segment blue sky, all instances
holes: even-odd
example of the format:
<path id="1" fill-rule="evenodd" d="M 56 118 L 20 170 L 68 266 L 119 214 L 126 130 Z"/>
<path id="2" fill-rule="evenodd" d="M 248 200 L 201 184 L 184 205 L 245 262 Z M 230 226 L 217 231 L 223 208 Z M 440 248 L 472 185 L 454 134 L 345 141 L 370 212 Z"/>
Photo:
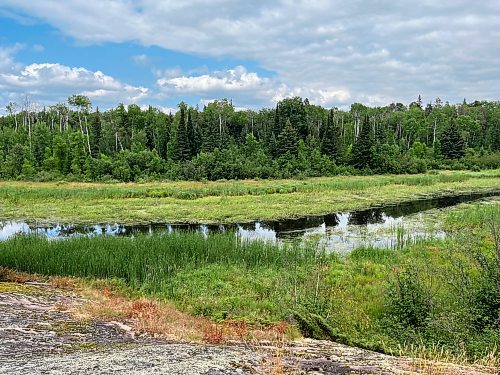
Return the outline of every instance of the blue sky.
<path id="1" fill-rule="evenodd" d="M 109 108 L 121 103 L 157 106 L 169 110 L 182 100 L 194 105 L 225 97 L 241 108 L 270 107 L 285 96 L 300 95 L 319 105 L 344 107 L 355 101 L 370 105 L 385 105 L 395 101 L 409 103 L 420 94 L 426 103 L 438 97 L 451 102 L 480 99 L 499 99 L 500 75 L 498 65 L 500 58 L 500 5 L 498 1 L 486 1 L 476 4 L 467 1 L 373 2 L 334 0 L 240 2 L 227 0 L 158 1 L 148 0 L 133 1 L 121 0 L 100 1 L 82 0 L 21 2 L 12 0 L 0 0 L 0 109 L 12 100 L 20 104 L 27 94 L 41 106 L 65 101 L 70 94 L 86 94 L 95 106 Z"/>

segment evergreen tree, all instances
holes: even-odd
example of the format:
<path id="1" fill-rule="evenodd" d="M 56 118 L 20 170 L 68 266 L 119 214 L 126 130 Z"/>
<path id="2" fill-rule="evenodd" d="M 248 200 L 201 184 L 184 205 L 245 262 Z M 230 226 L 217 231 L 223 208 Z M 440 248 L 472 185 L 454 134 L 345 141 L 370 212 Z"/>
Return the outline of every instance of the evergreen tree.
<path id="1" fill-rule="evenodd" d="M 500 111 L 495 114 L 497 115 L 492 118 L 493 125 L 491 129 L 491 138 L 490 142 L 492 150 L 498 152 L 500 151 Z"/>
<path id="2" fill-rule="evenodd" d="M 333 110 L 330 110 L 326 126 L 324 131 L 323 138 L 321 145 L 321 152 L 337 162 L 340 158 L 341 152 L 341 130 L 339 126 L 334 123 L 333 116 Z"/>
<path id="3" fill-rule="evenodd" d="M 97 158 L 101 152 L 102 134 L 102 130 L 101 117 L 98 107 L 92 121 L 89 127 L 89 139 L 92 157 Z"/>
<path id="4" fill-rule="evenodd" d="M 198 152 L 197 141 L 194 127 L 192 119 L 192 110 L 188 108 L 187 121 L 187 131 L 186 129 L 188 145 L 189 143 L 190 156 L 196 155 Z"/>
<path id="5" fill-rule="evenodd" d="M 288 119 L 285 126 L 279 135 L 277 140 L 278 148 L 278 152 L 282 155 L 288 152 L 293 155 L 297 154 L 299 137 L 297 131 L 293 127 L 289 119 Z"/>
<path id="6" fill-rule="evenodd" d="M 351 164 L 356 168 L 361 170 L 366 168 L 370 168 L 374 167 L 373 162 L 374 158 L 373 145 L 373 139 L 371 133 L 370 127 L 366 115 L 359 134 L 354 144 L 352 149 Z"/>
<path id="7" fill-rule="evenodd" d="M 187 127 L 185 118 L 186 106 L 184 102 L 179 105 L 180 113 L 179 122 L 175 139 L 174 148 L 174 156 L 177 161 L 186 161 L 191 159 L 191 152 L 189 143 Z"/>
<path id="8" fill-rule="evenodd" d="M 208 124 L 205 129 L 205 133 L 204 135 L 202 144 L 201 149 L 204 152 L 211 152 L 215 150 L 218 146 L 218 133 L 216 128 L 214 125 Z"/>
<path id="9" fill-rule="evenodd" d="M 448 159 L 458 159 L 464 155 L 465 150 L 464 141 L 458 129 L 456 122 L 452 118 L 449 125 L 442 133 L 440 138 L 441 148 L 441 152 L 444 157 Z"/>

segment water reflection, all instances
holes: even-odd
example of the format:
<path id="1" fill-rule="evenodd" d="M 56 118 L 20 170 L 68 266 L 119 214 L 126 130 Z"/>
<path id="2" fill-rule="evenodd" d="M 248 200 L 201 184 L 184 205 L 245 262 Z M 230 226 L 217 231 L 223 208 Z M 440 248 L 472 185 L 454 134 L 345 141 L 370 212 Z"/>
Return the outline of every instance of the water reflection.
<path id="1" fill-rule="evenodd" d="M 117 224 L 99 225 L 86 225 L 58 224 L 45 226 L 18 221 L 0 221 L 0 240 L 5 240 L 17 234 L 35 234 L 51 238 L 66 238 L 80 236 L 135 236 L 139 234 L 163 234 L 178 231 L 199 231 L 205 235 L 216 232 L 233 231 L 243 239 L 253 240 L 257 239 L 269 241 L 299 241 L 304 242 L 314 240 L 331 251 L 347 252 L 361 245 L 368 245 L 378 247 L 395 247 L 402 241 L 408 241 L 429 236 L 444 237 L 444 232 L 426 227 L 419 213 L 432 209 L 443 208 L 489 196 L 498 195 L 498 193 L 476 194 L 437 198 L 407 202 L 397 205 L 346 212 L 277 221 L 266 221 L 233 225 L 163 224 L 139 225 L 134 226 Z"/>

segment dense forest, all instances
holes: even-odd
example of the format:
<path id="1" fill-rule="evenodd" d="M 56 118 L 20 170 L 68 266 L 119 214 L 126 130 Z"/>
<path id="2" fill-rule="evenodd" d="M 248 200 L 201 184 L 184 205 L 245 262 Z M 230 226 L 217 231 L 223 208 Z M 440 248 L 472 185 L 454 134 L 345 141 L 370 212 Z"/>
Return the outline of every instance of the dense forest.
<path id="1" fill-rule="evenodd" d="M 271 109 L 237 111 L 229 100 L 219 100 L 206 105 L 202 110 L 180 103 L 175 114 L 166 114 L 152 107 L 143 110 L 138 105 L 120 106 L 106 111 L 93 110 L 89 97 L 75 95 L 68 98 L 67 102 L 40 109 L 28 100 L 21 105 L 9 103 L 6 116 L 0 117 L 0 177 L 4 179 L 107 181 L 135 181 L 177 179 L 202 180 L 323 176 L 340 174 L 417 173 L 433 169 L 480 169 L 500 167 L 500 102 L 478 101 L 451 105 L 438 99 L 424 106 L 420 98 L 408 106 L 398 103 L 383 107 L 371 108 L 358 103 L 352 104 L 349 111 L 322 108 L 298 97 L 284 99 Z"/>

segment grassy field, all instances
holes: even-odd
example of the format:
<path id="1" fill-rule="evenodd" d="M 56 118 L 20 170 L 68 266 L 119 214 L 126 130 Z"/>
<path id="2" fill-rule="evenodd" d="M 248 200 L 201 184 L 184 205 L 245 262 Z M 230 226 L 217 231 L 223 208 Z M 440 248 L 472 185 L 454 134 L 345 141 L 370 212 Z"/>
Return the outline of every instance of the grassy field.
<path id="1" fill-rule="evenodd" d="M 235 320 L 264 324 L 285 320 L 294 323 L 305 335 L 397 354 L 415 355 L 461 362 L 476 362 L 499 365 L 500 323 L 500 203 L 468 204 L 443 216 L 443 225 L 449 235 L 445 240 L 431 239 L 397 249 L 358 248 L 345 258 L 323 252 L 312 245 L 304 247 L 282 246 L 259 242 L 241 242 L 232 233 L 214 234 L 205 239 L 201 234 L 185 232 L 166 236 L 146 236 L 133 239 L 111 237 L 77 238 L 57 242 L 34 237 L 16 237 L 0 244 L 0 266 L 20 271 L 50 275 L 82 277 L 90 281 L 105 277 L 117 289 L 132 297 L 146 296 L 174 303 L 178 309 L 218 321 Z"/>
<path id="2" fill-rule="evenodd" d="M 213 223 L 224 222 L 228 223 L 287 218 L 322 214 L 423 197 L 452 193 L 500 189 L 500 169 L 482 172 L 442 172 L 435 174 L 386 176 L 342 176 L 330 178 L 316 178 L 304 180 L 256 180 L 216 182 L 176 182 L 133 184 L 117 184 L 14 182 L 10 181 L 0 182 L 0 218 L 21 219 L 42 222 L 109 223 L 186 222 Z"/>

